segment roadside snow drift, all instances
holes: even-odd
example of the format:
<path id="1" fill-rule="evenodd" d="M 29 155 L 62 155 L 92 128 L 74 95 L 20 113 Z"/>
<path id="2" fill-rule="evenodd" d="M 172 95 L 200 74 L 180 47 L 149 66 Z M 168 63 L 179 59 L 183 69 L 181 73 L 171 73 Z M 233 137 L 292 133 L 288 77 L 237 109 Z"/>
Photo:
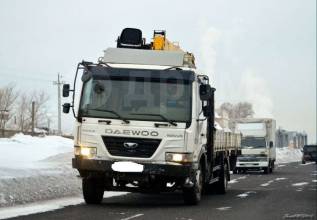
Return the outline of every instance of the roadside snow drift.
<path id="1" fill-rule="evenodd" d="M 77 195 L 81 194 L 81 187 L 80 180 L 76 177 L 77 171 L 73 170 L 71 166 L 71 162 L 73 147 L 73 140 L 57 136 L 35 137 L 21 134 L 17 134 L 11 138 L 0 138 L 0 206 L 9 206 L 44 200 Z"/>
<path id="2" fill-rule="evenodd" d="M 277 148 L 276 151 L 276 157 L 277 163 L 284 163 L 297 162 L 301 161 L 302 157 L 302 153 L 300 149 L 295 149 L 287 147 L 282 147 L 284 148 Z"/>
<path id="3" fill-rule="evenodd" d="M 69 153 L 73 151 L 73 140 L 57 136 L 33 137 L 28 135 L 18 134 L 10 138 L 0 138 L 0 167 L 15 168 L 38 168 L 38 164 L 33 162 L 36 162 L 52 156 L 60 154 Z"/>

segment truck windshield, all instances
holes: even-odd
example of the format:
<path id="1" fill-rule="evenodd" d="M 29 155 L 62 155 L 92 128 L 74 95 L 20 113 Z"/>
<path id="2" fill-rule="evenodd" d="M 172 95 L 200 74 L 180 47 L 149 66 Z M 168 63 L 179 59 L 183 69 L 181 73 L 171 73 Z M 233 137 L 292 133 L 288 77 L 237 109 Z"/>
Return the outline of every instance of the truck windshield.
<path id="1" fill-rule="evenodd" d="M 127 120 L 165 121 L 173 124 L 173 122 L 191 122 L 192 81 L 180 77 L 176 78 L 170 77 L 161 71 L 156 77 L 153 77 L 153 71 L 132 70 L 137 73 L 137 77 L 130 74 L 128 69 L 123 74 L 124 69 L 116 70 L 107 70 L 106 74 L 101 77 L 99 68 L 97 75 L 92 74 L 89 80 L 84 83 L 83 88 L 79 111 L 81 116 L 86 117 L 113 118 Z M 147 77 L 149 75 L 152 77 Z"/>
<path id="2" fill-rule="evenodd" d="M 243 139 L 242 137 L 241 143 L 241 147 L 244 148 L 266 148 L 266 143 L 265 138 L 248 137 L 244 137 Z"/>

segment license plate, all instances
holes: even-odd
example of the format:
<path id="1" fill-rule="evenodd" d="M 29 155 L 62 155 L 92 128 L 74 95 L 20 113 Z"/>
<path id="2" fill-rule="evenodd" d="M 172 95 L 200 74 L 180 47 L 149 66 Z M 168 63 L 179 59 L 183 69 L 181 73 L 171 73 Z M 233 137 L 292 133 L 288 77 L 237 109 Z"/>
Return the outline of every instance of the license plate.
<path id="1" fill-rule="evenodd" d="M 122 161 L 118 162 L 114 162 L 111 167 L 112 167 L 112 170 L 118 172 L 143 172 L 144 166 L 142 164 L 134 163 L 136 162 L 125 161 Z"/>

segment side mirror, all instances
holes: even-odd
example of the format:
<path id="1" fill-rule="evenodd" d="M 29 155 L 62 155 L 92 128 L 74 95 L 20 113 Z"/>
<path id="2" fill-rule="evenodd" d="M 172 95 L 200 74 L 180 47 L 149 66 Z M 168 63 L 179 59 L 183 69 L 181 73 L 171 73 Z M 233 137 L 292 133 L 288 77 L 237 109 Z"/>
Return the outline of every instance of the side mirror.
<path id="1" fill-rule="evenodd" d="M 273 146 L 273 141 L 270 141 L 269 146 L 271 149 Z"/>
<path id="2" fill-rule="evenodd" d="M 208 84 L 204 84 L 200 85 L 199 89 L 200 99 L 203 101 L 209 100 L 212 96 L 212 89 L 210 85 Z"/>
<path id="3" fill-rule="evenodd" d="M 64 103 L 63 106 L 63 113 L 68 114 L 70 110 L 71 104 L 69 103 Z"/>
<path id="4" fill-rule="evenodd" d="M 203 114 L 205 117 L 209 117 L 211 115 L 211 111 L 209 110 L 211 110 L 209 105 L 204 106 L 202 108 Z"/>
<path id="5" fill-rule="evenodd" d="M 70 89 L 70 85 L 68 84 L 64 84 L 63 87 L 63 97 L 68 97 L 69 95 Z"/>

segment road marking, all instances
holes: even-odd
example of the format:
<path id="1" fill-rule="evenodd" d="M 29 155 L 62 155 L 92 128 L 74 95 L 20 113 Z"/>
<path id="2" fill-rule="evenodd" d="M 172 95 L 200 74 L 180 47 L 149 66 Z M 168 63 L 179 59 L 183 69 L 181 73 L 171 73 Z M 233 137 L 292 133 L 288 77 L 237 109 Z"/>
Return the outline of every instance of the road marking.
<path id="1" fill-rule="evenodd" d="M 264 186 L 269 186 L 270 184 L 274 182 L 274 180 L 271 180 L 266 183 L 260 185 L 263 186 L 266 187 Z"/>
<path id="2" fill-rule="evenodd" d="M 274 180 L 278 181 L 282 180 L 286 180 L 288 178 L 280 177 L 282 178 L 277 178 Z"/>
<path id="3" fill-rule="evenodd" d="M 231 209 L 231 207 L 220 207 L 215 209 L 218 209 L 216 210 L 225 211 Z"/>
<path id="4" fill-rule="evenodd" d="M 230 180 L 228 183 L 231 184 L 239 182 L 238 180 L 246 179 L 246 176 L 241 176 L 243 177 L 239 177 L 235 179 Z"/>
<path id="5" fill-rule="evenodd" d="M 126 218 L 120 219 L 123 220 L 128 220 L 139 217 L 145 215 L 143 214 L 137 214 Z"/>
<path id="6" fill-rule="evenodd" d="M 249 194 L 254 194 L 257 192 L 253 191 L 249 191 L 238 195 L 236 196 L 240 198 L 245 198 L 249 196 Z"/>
<path id="7" fill-rule="evenodd" d="M 300 183 L 295 183 L 291 185 L 293 186 L 301 186 L 309 184 L 306 182 L 298 182 Z"/>

